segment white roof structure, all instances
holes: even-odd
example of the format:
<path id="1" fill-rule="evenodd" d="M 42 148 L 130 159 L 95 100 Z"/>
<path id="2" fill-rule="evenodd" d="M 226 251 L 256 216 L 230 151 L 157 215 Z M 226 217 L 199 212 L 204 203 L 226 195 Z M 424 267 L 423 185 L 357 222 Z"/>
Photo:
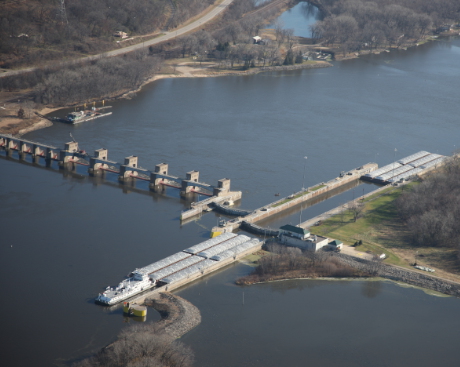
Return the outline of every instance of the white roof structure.
<path id="1" fill-rule="evenodd" d="M 255 238 L 243 243 L 233 248 L 218 254 L 211 257 L 212 260 L 221 261 L 239 254 L 247 250 L 252 247 L 256 246 L 260 241 Z"/>
<path id="2" fill-rule="evenodd" d="M 184 250 L 182 251 L 192 254 L 196 254 L 220 243 L 232 238 L 236 237 L 237 235 L 233 233 L 227 232 L 228 233 L 224 233 L 219 236 L 200 243 Z"/>
<path id="3" fill-rule="evenodd" d="M 433 160 L 441 157 L 441 155 L 437 154 L 430 154 L 426 156 L 410 163 L 409 164 L 414 167 L 418 167 L 423 165 Z"/>
<path id="4" fill-rule="evenodd" d="M 374 178 L 379 181 L 393 183 L 403 179 L 403 180 L 414 175 L 418 174 L 424 170 L 433 166 L 439 164 L 444 161 L 447 157 L 437 154 L 433 154 L 429 153 L 429 154 L 415 160 L 405 165 L 390 171 L 382 175 Z M 419 152 L 420 154 L 423 152 Z"/>
<path id="5" fill-rule="evenodd" d="M 377 177 L 374 178 L 377 180 L 382 181 L 386 181 L 393 177 L 406 172 L 413 169 L 413 167 L 409 165 L 405 165 L 407 166 L 402 166 L 398 167 L 393 170 L 388 171 L 388 172 Z"/>
<path id="6" fill-rule="evenodd" d="M 195 256 L 191 256 L 174 264 L 173 264 L 162 269 L 149 275 L 151 279 L 156 280 L 158 280 L 191 266 L 204 260 L 203 259 L 202 257 Z"/>
<path id="7" fill-rule="evenodd" d="M 382 175 L 392 170 L 402 166 L 400 163 L 396 162 L 389 164 L 365 175 L 363 176 L 369 178 L 374 178 L 378 176 Z"/>
<path id="8" fill-rule="evenodd" d="M 242 241 L 244 237 L 248 238 L 244 242 L 216 255 L 213 256 L 212 259 L 204 259 L 198 256 L 193 256 L 193 258 L 198 258 L 202 260 L 202 261 L 196 263 L 179 271 L 164 277 L 160 279 L 160 281 L 169 284 L 194 276 L 212 266 L 216 264 L 216 261 L 223 260 L 232 257 L 258 245 L 260 242 L 257 238 L 250 239 L 248 236 L 240 235 Z"/>
<path id="9" fill-rule="evenodd" d="M 215 262 L 211 260 L 203 260 L 202 258 L 202 261 L 196 264 L 186 268 L 180 271 L 161 279 L 161 283 L 162 282 L 170 284 L 174 282 L 176 282 L 194 275 L 198 273 L 215 264 Z"/>
<path id="10" fill-rule="evenodd" d="M 405 165 L 416 160 L 421 158 L 430 154 L 430 153 L 425 151 L 421 151 L 417 153 L 416 153 L 402 159 L 398 160 L 398 163 Z"/>
<path id="11" fill-rule="evenodd" d="M 235 247 L 241 244 L 250 240 L 250 237 L 244 235 L 240 235 L 238 236 L 230 239 L 218 245 L 212 247 L 208 249 L 197 254 L 199 256 L 203 257 L 207 259 L 210 258 L 215 255 Z"/>
<path id="12" fill-rule="evenodd" d="M 389 179 L 388 182 L 393 183 L 393 182 L 397 182 L 402 179 L 404 180 L 405 179 L 415 175 L 423 171 L 423 169 L 418 167 L 401 174 Z"/>
<path id="13" fill-rule="evenodd" d="M 192 255 L 182 252 L 178 252 L 168 257 L 139 269 L 135 269 L 133 273 L 136 272 L 143 274 L 150 274 L 161 269 L 179 261 L 191 256 Z"/>
<path id="14" fill-rule="evenodd" d="M 420 167 L 420 168 L 425 169 L 426 169 L 441 163 L 448 157 L 444 156 L 439 158 L 438 158 Z"/>

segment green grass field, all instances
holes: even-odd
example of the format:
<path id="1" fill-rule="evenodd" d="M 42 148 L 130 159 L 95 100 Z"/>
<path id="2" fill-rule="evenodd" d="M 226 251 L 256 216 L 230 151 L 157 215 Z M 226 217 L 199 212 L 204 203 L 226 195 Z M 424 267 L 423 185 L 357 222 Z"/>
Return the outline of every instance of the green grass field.
<path id="1" fill-rule="evenodd" d="M 391 247 L 395 245 L 403 245 L 404 238 L 399 238 L 391 235 L 392 230 L 395 226 L 399 226 L 399 220 L 396 209 L 394 205 L 394 201 L 400 195 L 402 191 L 400 187 L 388 187 L 388 188 L 366 198 L 363 202 L 364 208 L 360 218 L 355 223 L 352 213 L 349 211 L 336 215 L 325 221 L 319 226 L 314 227 L 314 233 L 343 241 L 347 245 L 352 245 L 359 240 L 363 243 L 355 248 L 360 251 L 373 253 L 379 255 L 383 253 L 387 256 L 385 262 L 397 265 L 404 265 L 403 261 L 391 251 Z M 392 246 L 385 246 L 390 240 Z"/>

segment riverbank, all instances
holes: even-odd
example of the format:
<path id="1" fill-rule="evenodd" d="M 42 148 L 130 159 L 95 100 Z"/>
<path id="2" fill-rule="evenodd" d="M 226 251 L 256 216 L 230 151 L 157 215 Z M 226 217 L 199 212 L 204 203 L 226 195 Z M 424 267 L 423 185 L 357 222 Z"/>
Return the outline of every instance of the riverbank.
<path id="1" fill-rule="evenodd" d="M 330 67 L 333 65 L 326 61 L 315 61 L 296 65 L 276 66 L 259 67 L 246 70 L 233 70 L 231 71 L 219 69 L 217 63 L 211 62 L 206 62 L 196 66 L 197 62 L 182 62 L 174 66 L 174 73 L 157 74 L 143 82 L 138 88 L 120 93 L 120 94 L 105 100 L 131 99 L 147 85 L 161 79 L 172 78 L 198 78 L 228 76 L 238 76 L 253 75 L 265 72 L 284 71 Z M 51 121 L 38 117 L 35 113 L 43 115 L 59 110 L 75 106 L 70 105 L 59 107 L 54 107 L 28 108 L 26 118 L 18 118 L 18 112 L 22 107 L 24 103 L 18 98 L 18 102 L 4 101 L 11 99 L 9 95 L 8 98 L 3 95 L 4 99 L 3 104 L 3 116 L 0 116 L 0 133 L 5 134 L 11 134 L 18 137 L 32 131 L 45 128 L 54 125 Z M 171 70 L 171 63 L 167 70 Z"/>
<path id="2" fill-rule="evenodd" d="M 309 278 L 307 279 L 326 278 L 357 278 L 368 277 L 373 274 L 365 270 L 361 270 L 344 263 L 324 252 L 303 252 L 299 249 L 285 246 L 274 243 L 269 243 L 266 248 L 272 253 L 259 258 L 257 266 L 252 273 L 236 280 L 236 285 L 249 285 L 258 283 L 290 279 Z"/>
<path id="3" fill-rule="evenodd" d="M 174 69 L 175 73 L 167 74 L 158 74 L 147 80 L 137 89 L 124 93 L 119 97 L 113 99 L 124 98 L 128 99 L 134 97 L 136 93 L 140 92 L 145 86 L 157 80 L 171 78 L 202 78 L 226 76 L 243 76 L 254 75 L 265 72 L 287 71 L 296 70 L 333 67 L 333 65 L 326 61 L 306 62 L 302 64 L 294 65 L 270 66 L 253 68 L 246 70 L 231 70 L 219 69 L 218 64 L 214 62 L 204 62 L 197 65 L 198 62 L 191 61 L 189 62 L 182 62 L 175 65 L 171 63 L 167 66 Z"/>
<path id="4" fill-rule="evenodd" d="M 414 286 L 432 290 L 441 293 L 457 297 L 460 297 L 460 283 L 446 280 L 433 276 L 421 273 L 417 271 L 407 270 L 403 268 L 385 264 L 379 261 L 371 261 L 363 259 L 355 258 L 351 256 L 343 254 L 334 254 L 335 257 L 344 264 L 345 264 L 361 271 L 370 272 L 375 276 L 399 282 L 399 281 Z"/>
<path id="5" fill-rule="evenodd" d="M 310 62 L 305 62 L 300 65 L 284 66 L 262 67 L 251 68 L 247 70 L 226 70 L 220 69 L 217 62 L 207 64 L 213 65 L 202 68 L 201 63 L 199 68 L 178 64 L 173 73 L 158 74 L 148 79 L 139 86 L 132 90 L 117 91 L 110 99 L 115 100 L 121 98 L 133 98 L 145 85 L 160 79 L 178 77 L 206 77 L 236 75 L 250 75 L 267 71 L 294 70 L 307 68 L 326 67 L 323 65 L 333 66 L 325 61 L 314 61 L 315 65 Z M 334 59 L 339 61 L 357 58 L 363 55 L 374 54 L 378 54 L 385 51 L 389 52 L 392 48 L 381 48 L 348 53 L 342 53 L 342 47 L 338 44 L 334 44 L 330 47 L 324 47 L 322 43 L 312 44 L 310 39 L 306 44 L 302 37 L 295 37 L 297 42 L 292 49 L 295 50 L 299 49 L 303 51 L 308 50 L 332 55 Z M 29 118 L 26 120 L 12 116 L 7 118 L 5 122 L 0 119 L 0 133 L 10 133 L 14 135 L 21 135 L 34 130 L 43 128 L 50 126 L 50 122 L 36 118 Z M 393 49 L 406 49 L 409 47 L 415 46 L 436 38 L 457 35 L 458 31 L 453 30 L 437 36 L 426 36 L 417 43 L 402 44 Z M 278 11 L 274 13 L 270 17 L 276 17 L 288 8 L 298 3 L 294 2 L 290 5 L 275 1 L 254 12 L 259 12 L 265 8 L 272 6 L 278 7 Z M 277 37 L 276 35 L 269 35 L 269 30 L 261 29 L 260 35 L 272 40 L 273 43 Z M 286 52 L 286 45 L 281 45 L 279 50 L 283 59 Z M 210 30 L 215 29 L 215 24 L 209 24 Z M 59 107 L 64 108 L 72 107 L 75 104 Z M 255 13 L 249 11 L 246 16 Z M 176 58 L 173 63 L 182 60 Z M 17 110 L 22 106 L 18 103 Z M 310 2 L 315 5 L 320 6 L 314 2 Z M 178 47 L 173 45 L 169 47 Z"/>
<path id="6" fill-rule="evenodd" d="M 257 274 L 257 270 L 252 274 L 238 279 L 235 283 L 238 285 L 250 285 L 262 283 L 281 281 L 297 279 L 324 279 L 333 280 L 381 278 L 397 282 L 401 282 L 405 284 L 426 290 L 434 291 L 438 293 L 456 297 L 460 297 L 460 283 L 451 281 L 426 274 L 418 271 L 405 269 L 401 267 L 385 264 L 378 260 L 370 260 L 359 258 L 341 253 L 329 253 L 320 255 L 328 258 L 321 260 L 321 271 L 318 271 L 317 265 L 313 265 L 310 269 L 302 269 L 287 271 L 276 271 L 262 275 Z M 337 266 L 336 270 L 332 267 Z"/>
<path id="7" fill-rule="evenodd" d="M 46 107 L 38 109 L 32 108 L 24 108 L 21 106 L 21 102 L 4 102 L 2 107 L 2 116 L 0 116 L 0 133 L 13 135 L 19 137 L 32 131 L 45 128 L 54 125 L 51 121 L 40 117 L 36 114 L 45 115 L 50 113 L 59 109 L 60 108 L 52 108 Z M 25 116 L 22 118 L 18 117 L 18 113 L 21 108 L 23 108 Z"/>

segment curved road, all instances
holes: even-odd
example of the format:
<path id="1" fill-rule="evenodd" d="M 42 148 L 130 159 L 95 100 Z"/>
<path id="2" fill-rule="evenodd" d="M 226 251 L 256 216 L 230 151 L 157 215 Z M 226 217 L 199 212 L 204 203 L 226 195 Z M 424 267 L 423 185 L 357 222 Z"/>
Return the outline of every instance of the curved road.
<path id="1" fill-rule="evenodd" d="M 182 35 L 202 26 L 204 24 L 211 20 L 226 9 L 234 0 L 223 0 L 220 4 L 216 5 L 212 10 L 193 22 L 185 26 L 171 32 L 167 32 L 161 36 L 138 44 L 103 53 L 69 61 L 69 63 L 76 62 L 93 60 L 98 58 L 115 56 L 134 51 L 135 50 L 154 45 L 170 40 Z M 1 77 L 16 75 L 27 72 L 34 71 L 36 67 L 10 71 L 0 74 Z"/>

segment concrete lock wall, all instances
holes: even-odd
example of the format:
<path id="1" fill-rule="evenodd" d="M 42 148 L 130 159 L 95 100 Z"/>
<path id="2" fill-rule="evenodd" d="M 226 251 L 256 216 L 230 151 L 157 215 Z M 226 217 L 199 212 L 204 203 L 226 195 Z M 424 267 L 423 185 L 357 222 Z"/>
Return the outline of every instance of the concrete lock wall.
<path id="1" fill-rule="evenodd" d="M 204 200 L 196 203 L 192 203 L 192 207 L 189 209 L 181 213 L 181 221 L 194 216 L 198 215 L 204 211 L 202 210 L 210 210 L 209 207 L 211 205 L 222 202 L 226 200 L 230 200 L 235 201 L 241 199 L 242 195 L 242 191 L 236 191 L 234 192 L 229 192 L 228 194 L 220 196 L 214 196 Z"/>
<path id="2" fill-rule="evenodd" d="M 326 183 L 325 184 L 326 186 L 319 189 L 277 206 L 273 207 L 277 202 L 275 202 L 267 206 L 267 211 L 258 211 L 256 215 L 253 216 L 253 218 L 245 218 L 245 220 L 252 222 L 259 221 L 263 219 L 267 218 L 275 214 L 297 205 L 312 198 L 333 190 L 348 183 L 359 179 L 360 175 L 372 168 L 373 167 L 367 167 L 364 169 L 360 170 L 359 175 L 355 174 L 351 175 L 346 175 L 341 178 L 337 178 Z M 282 199 L 278 201 L 279 202 L 286 199 Z M 368 166 L 368 164 L 362 167 Z"/>

